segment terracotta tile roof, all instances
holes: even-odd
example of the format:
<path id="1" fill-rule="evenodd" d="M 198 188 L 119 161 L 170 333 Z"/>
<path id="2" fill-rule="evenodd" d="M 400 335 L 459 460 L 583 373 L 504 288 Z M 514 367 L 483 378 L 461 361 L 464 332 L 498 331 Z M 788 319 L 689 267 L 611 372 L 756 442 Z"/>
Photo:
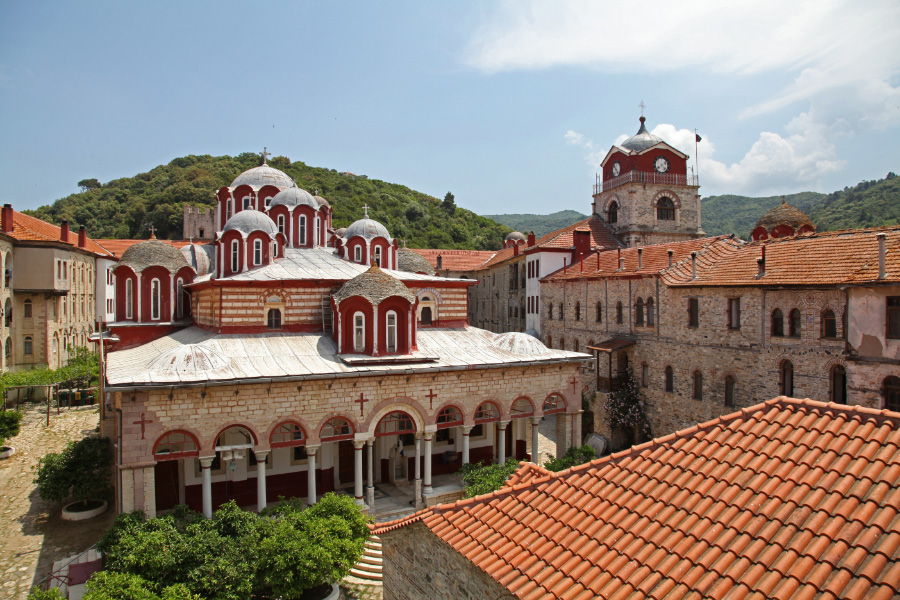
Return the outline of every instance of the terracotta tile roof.
<path id="1" fill-rule="evenodd" d="M 805 400 L 778 398 L 560 473 L 529 477 L 491 494 L 426 509 L 408 518 L 372 527 L 377 535 L 418 521 L 519 598 L 659 598 L 668 597 L 739 598 L 893 598 L 900 592 L 900 413 Z"/>
<path id="2" fill-rule="evenodd" d="M 415 249 L 409 248 L 414 252 L 425 258 L 431 264 L 433 268 L 437 268 L 437 257 L 442 256 L 442 265 L 441 270 L 457 271 L 458 272 L 475 270 L 496 254 L 496 251 L 461 250 L 451 249 Z"/>
<path id="3" fill-rule="evenodd" d="M 690 259 L 663 273 L 665 283 L 675 286 L 796 285 L 827 285 L 861 283 L 878 281 L 879 262 L 878 233 L 884 233 L 886 237 L 886 276 L 881 282 L 900 282 L 900 226 L 827 232 L 759 241 L 727 248 L 707 248 L 698 255 L 697 278 L 692 280 Z M 765 251 L 765 275 L 758 276 L 758 260 Z"/>
<path id="4" fill-rule="evenodd" d="M 117 257 L 121 257 L 130 247 L 138 243 L 148 241 L 144 239 L 104 239 L 102 238 L 95 241 Z M 180 249 L 190 244 L 189 240 L 174 241 L 168 240 L 159 240 Z"/>
<path id="5" fill-rule="evenodd" d="M 690 257 L 691 252 L 699 252 L 719 246 L 729 247 L 739 247 L 742 243 L 732 239 L 732 236 L 719 236 L 675 242 L 642 246 L 639 260 L 638 248 L 621 249 L 621 256 L 624 260 L 624 267 L 620 272 L 618 262 L 619 250 L 609 250 L 596 253 L 585 258 L 583 271 L 580 264 L 570 265 L 565 271 L 560 270 L 546 276 L 542 281 L 570 280 L 627 277 L 658 274 L 669 267 L 669 258 L 668 251 L 672 250 L 673 265 Z"/>
<path id="6" fill-rule="evenodd" d="M 13 232 L 4 232 L 15 239 L 25 241 L 58 242 L 62 241 L 76 247 L 78 242 L 78 230 L 70 231 L 66 240 L 60 240 L 61 228 L 34 217 L 13 210 Z M 108 256 L 110 253 L 88 236 L 85 250 L 101 256 Z M 0 214 L 0 224 L 2 224 L 2 214 Z"/>

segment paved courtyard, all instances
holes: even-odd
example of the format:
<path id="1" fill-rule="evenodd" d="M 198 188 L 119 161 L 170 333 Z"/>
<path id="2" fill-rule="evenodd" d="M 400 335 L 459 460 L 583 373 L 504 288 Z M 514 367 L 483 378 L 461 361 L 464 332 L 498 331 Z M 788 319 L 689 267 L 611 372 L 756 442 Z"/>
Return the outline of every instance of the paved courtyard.
<path id="1" fill-rule="evenodd" d="M 61 508 L 58 504 L 41 501 L 37 493 L 33 469 L 43 454 L 61 451 L 69 441 L 80 439 L 94 432 L 97 427 L 99 415 L 95 406 L 64 409 L 58 417 L 53 410 L 49 427 L 45 426 L 46 415 L 39 404 L 28 408 L 22 406 L 25 413 L 20 434 L 5 443 L 16 448 L 16 454 L 11 458 L 0 462 L 0 559 L 0 599 L 25 600 L 31 587 L 49 576 L 52 563 L 85 550 L 99 540 L 114 518 L 114 510 L 108 510 L 104 515 L 82 522 L 63 521 L 60 516 Z"/>

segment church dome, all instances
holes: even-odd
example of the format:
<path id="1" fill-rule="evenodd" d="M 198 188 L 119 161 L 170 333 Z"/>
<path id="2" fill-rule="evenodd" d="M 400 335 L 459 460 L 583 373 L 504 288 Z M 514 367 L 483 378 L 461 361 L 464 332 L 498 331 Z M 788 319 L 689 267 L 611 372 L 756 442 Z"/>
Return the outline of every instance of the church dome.
<path id="1" fill-rule="evenodd" d="M 640 152 L 657 144 L 663 142 L 662 138 L 651 134 L 645 127 L 645 117 L 640 116 L 640 127 L 638 133 L 623 142 L 619 146 L 624 149 L 636 152 Z"/>
<path id="2" fill-rule="evenodd" d="M 366 239 L 372 239 L 376 237 L 383 237 L 389 239 L 391 237 L 386 228 L 380 223 L 371 219 L 367 216 L 362 219 L 356 221 L 347 228 L 343 237 L 346 239 L 356 236 L 360 236 Z"/>
<path id="3" fill-rule="evenodd" d="M 756 222 L 756 227 L 763 227 L 769 231 L 779 225 L 787 225 L 791 227 L 795 230 L 799 230 L 804 225 L 815 228 L 809 217 L 801 210 L 793 206 L 788 204 L 787 205 L 783 198 L 781 203 L 768 211 Z"/>
<path id="4" fill-rule="evenodd" d="M 411 302 L 415 301 L 415 295 L 399 280 L 385 272 L 377 266 L 372 266 L 368 270 L 348 281 L 334 294 L 334 300 L 339 303 L 348 298 L 355 296 L 361 296 L 374 305 L 391 296 L 399 296 Z"/>
<path id="5" fill-rule="evenodd" d="M 328 201 L 324 198 L 318 195 L 318 192 L 313 196 L 320 206 L 323 206 L 330 207 L 330 205 Z"/>
<path id="6" fill-rule="evenodd" d="M 507 352 L 520 355 L 539 355 L 547 352 L 547 347 L 538 339 L 527 333 L 519 332 L 509 332 L 496 335 L 491 344 L 495 348 Z"/>
<path id="7" fill-rule="evenodd" d="M 171 273 L 175 273 L 181 268 L 190 266 L 180 250 L 165 242 L 157 240 L 150 240 L 133 245 L 122 254 L 119 264 L 130 267 L 136 273 L 152 266 L 161 266 L 165 268 Z"/>
<path id="8" fill-rule="evenodd" d="M 508 241 L 512 240 L 513 241 L 526 241 L 526 237 L 522 232 L 514 231 L 506 235 L 505 240 Z"/>
<path id="9" fill-rule="evenodd" d="M 339 228 L 334 232 L 337 237 L 341 237 L 341 238 L 345 237 L 346 231 L 347 233 L 347 228 Z"/>
<path id="10" fill-rule="evenodd" d="M 189 244 L 181 249 L 181 253 L 185 258 L 187 262 L 194 270 L 197 275 L 204 275 L 210 272 L 210 268 L 213 262 L 210 257 L 210 253 L 214 252 L 214 247 L 210 245 Z"/>
<path id="11" fill-rule="evenodd" d="M 273 197 L 269 207 L 272 208 L 278 205 L 283 205 L 289 207 L 304 205 L 308 206 L 318 211 L 319 204 L 313 196 L 308 192 L 298 187 L 293 187 L 281 191 Z"/>
<path id="12" fill-rule="evenodd" d="M 398 270 L 413 273 L 423 273 L 427 275 L 434 275 L 435 271 L 427 259 L 413 250 L 406 248 L 400 248 L 398 251 Z"/>
<path id="13" fill-rule="evenodd" d="M 246 235 L 256 231 L 262 231 L 272 236 L 278 234 L 278 229 L 275 223 L 267 215 L 262 212 L 254 210 L 244 210 L 231 217 L 226 223 L 223 232 L 235 230 L 239 231 Z"/>
<path id="14" fill-rule="evenodd" d="M 272 185 L 281 188 L 289 188 L 296 187 L 295 182 L 285 173 L 266 164 L 252 168 L 240 174 L 231 184 L 230 188 L 235 188 L 241 185 L 249 185 L 257 189 L 265 185 Z"/>

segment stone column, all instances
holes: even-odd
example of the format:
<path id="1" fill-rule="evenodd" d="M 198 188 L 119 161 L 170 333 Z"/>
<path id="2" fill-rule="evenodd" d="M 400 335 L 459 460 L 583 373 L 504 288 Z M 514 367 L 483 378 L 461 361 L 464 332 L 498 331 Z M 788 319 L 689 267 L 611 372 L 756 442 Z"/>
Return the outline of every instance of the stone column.
<path id="1" fill-rule="evenodd" d="M 469 464 L 470 460 L 470 434 L 473 427 L 469 426 L 462 426 L 462 464 Z"/>
<path id="2" fill-rule="evenodd" d="M 365 445 L 365 440 L 354 440 L 353 443 L 355 452 L 354 453 L 355 464 L 354 475 L 354 492 L 357 505 L 364 506 L 365 504 L 363 498 L 363 448 Z"/>
<path id="3" fill-rule="evenodd" d="M 498 453 L 498 464 L 503 464 L 506 460 L 506 452 L 505 448 L 506 442 L 506 429 L 510 422 L 511 421 L 500 421 L 499 426 L 498 444 L 499 448 Z"/>
<path id="4" fill-rule="evenodd" d="M 582 409 L 573 414 L 572 418 L 573 420 L 573 445 L 577 446 L 581 446 L 583 444 L 582 433 L 582 415 L 585 411 Z"/>
<path id="5" fill-rule="evenodd" d="M 433 493 L 432 482 L 432 460 L 431 460 L 433 432 L 425 432 L 424 435 L 425 444 L 424 469 L 424 481 L 423 494 L 429 495 Z"/>
<path id="6" fill-rule="evenodd" d="M 540 438 L 539 432 L 541 417 L 532 417 L 532 462 L 537 465 L 540 465 L 539 436 Z"/>
<path id="7" fill-rule="evenodd" d="M 368 450 L 368 482 L 366 493 L 366 501 L 372 511 L 374 508 L 374 473 L 373 462 L 374 438 L 370 438 L 366 443 Z"/>
<path id="8" fill-rule="evenodd" d="M 200 462 L 202 477 L 202 507 L 203 513 L 206 518 L 212 518 L 211 476 L 211 466 L 215 457 L 208 457 L 206 458 L 199 458 Z"/>
<path id="9" fill-rule="evenodd" d="M 265 509 L 267 504 L 266 495 L 266 459 L 269 454 L 268 450 L 264 451 L 254 451 L 257 462 L 257 481 L 258 513 Z"/>
<path id="10" fill-rule="evenodd" d="M 307 446 L 308 465 L 307 466 L 308 504 L 310 506 L 316 503 L 316 483 L 315 479 L 316 461 L 316 454 L 320 446 Z"/>
<path id="11" fill-rule="evenodd" d="M 418 508 L 423 507 L 422 498 L 421 462 L 421 434 L 417 433 L 415 435 L 415 473 L 414 490 L 416 506 Z"/>

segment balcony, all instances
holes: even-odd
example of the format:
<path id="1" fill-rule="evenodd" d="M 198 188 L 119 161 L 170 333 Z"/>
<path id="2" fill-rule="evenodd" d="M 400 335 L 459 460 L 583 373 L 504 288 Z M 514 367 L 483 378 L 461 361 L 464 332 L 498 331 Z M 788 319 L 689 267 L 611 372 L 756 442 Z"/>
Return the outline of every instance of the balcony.
<path id="1" fill-rule="evenodd" d="M 622 375 L 610 378 L 597 375 L 597 391 L 607 393 L 615 391 L 624 385 L 627 380 L 627 376 Z"/>
<path id="2" fill-rule="evenodd" d="M 692 175 L 684 175 L 668 173 L 646 172 L 631 171 L 622 174 L 617 177 L 603 181 L 599 181 L 594 184 L 593 191 L 594 196 L 602 192 L 610 190 L 628 183 L 646 183 L 668 185 L 695 186 L 699 186 L 699 178 Z"/>

